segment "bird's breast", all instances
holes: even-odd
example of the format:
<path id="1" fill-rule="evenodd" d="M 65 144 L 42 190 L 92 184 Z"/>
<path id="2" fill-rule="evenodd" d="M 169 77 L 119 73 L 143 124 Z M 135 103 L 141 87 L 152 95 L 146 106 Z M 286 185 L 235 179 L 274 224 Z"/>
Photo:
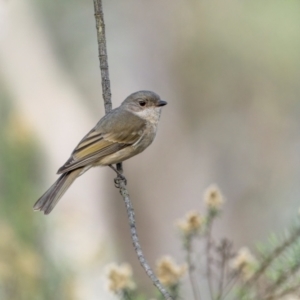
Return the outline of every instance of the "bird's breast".
<path id="1" fill-rule="evenodd" d="M 153 141 L 156 135 L 157 129 L 157 124 L 152 124 L 154 123 L 147 122 L 147 124 L 145 128 L 143 133 L 140 138 L 133 146 L 133 147 L 142 149 L 142 151 L 150 145 Z"/>

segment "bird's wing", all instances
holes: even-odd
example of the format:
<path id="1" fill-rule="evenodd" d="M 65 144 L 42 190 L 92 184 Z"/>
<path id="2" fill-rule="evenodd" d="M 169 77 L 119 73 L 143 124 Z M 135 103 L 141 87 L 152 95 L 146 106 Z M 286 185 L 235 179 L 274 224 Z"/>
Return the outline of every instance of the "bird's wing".
<path id="1" fill-rule="evenodd" d="M 83 138 L 73 151 L 71 156 L 65 164 L 58 170 L 58 174 L 73 170 L 79 167 L 91 165 L 94 162 L 102 157 L 112 154 L 128 146 L 132 145 L 140 139 L 146 124 L 144 120 L 133 114 L 127 111 L 115 109 L 101 119 L 97 125 Z"/>

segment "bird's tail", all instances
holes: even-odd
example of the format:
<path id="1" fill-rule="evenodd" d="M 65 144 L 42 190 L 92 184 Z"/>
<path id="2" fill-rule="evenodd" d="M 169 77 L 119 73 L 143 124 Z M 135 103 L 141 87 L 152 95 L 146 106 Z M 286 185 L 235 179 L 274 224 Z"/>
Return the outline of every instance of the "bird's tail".
<path id="1" fill-rule="evenodd" d="M 45 215 L 46 214 L 49 214 L 70 186 L 74 181 L 80 174 L 82 172 L 83 168 L 79 168 L 65 173 L 61 175 L 55 183 L 39 198 L 35 204 L 34 203 L 33 209 L 37 211 L 43 211 Z"/>

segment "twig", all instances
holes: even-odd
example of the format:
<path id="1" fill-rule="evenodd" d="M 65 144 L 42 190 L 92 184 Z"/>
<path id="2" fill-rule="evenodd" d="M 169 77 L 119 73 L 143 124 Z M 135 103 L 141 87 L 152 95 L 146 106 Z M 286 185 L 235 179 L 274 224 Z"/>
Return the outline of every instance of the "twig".
<path id="1" fill-rule="evenodd" d="M 131 235 L 135 251 L 142 266 L 145 270 L 147 274 L 151 279 L 153 283 L 159 290 L 163 295 L 165 299 L 170 300 L 172 300 L 172 298 L 157 278 L 152 270 L 148 264 L 143 254 L 139 241 L 136 228 L 135 221 L 135 215 L 126 186 L 124 180 L 120 179 L 119 180 L 119 189 L 122 196 L 124 200 L 126 206 L 129 222 Z"/>
<path id="2" fill-rule="evenodd" d="M 105 27 L 103 9 L 102 4 L 102 0 L 94 0 L 94 7 L 96 23 L 98 44 L 99 55 L 101 75 L 102 84 L 102 88 L 105 111 L 107 114 L 112 108 L 111 93 L 110 84 L 108 63 L 106 46 Z M 135 221 L 134 212 L 129 196 L 126 186 L 126 180 L 123 176 L 122 180 L 119 176 L 118 181 L 118 187 L 126 206 L 129 222 L 131 235 L 135 251 L 142 266 L 154 284 L 163 295 L 165 299 L 172 300 L 172 298 L 157 278 L 152 270 L 148 264 L 143 254 L 139 241 L 136 228 Z M 116 165 L 119 172 L 123 172 L 121 163 Z"/>
<path id="3" fill-rule="evenodd" d="M 187 256 L 188 272 L 190 280 L 192 287 L 194 298 L 196 300 L 201 300 L 201 297 L 200 292 L 198 288 L 197 283 L 194 276 L 195 265 L 193 264 L 192 259 L 192 237 L 189 237 L 187 241 L 186 249 L 187 251 Z"/>
<path id="4" fill-rule="evenodd" d="M 209 223 L 208 226 L 207 230 L 207 234 L 206 253 L 206 257 L 207 261 L 206 263 L 207 277 L 209 289 L 211 299 L 214 299 L 213 296 L 212 278 L 211 273 L 211 260 L 210 253 L 212 240 L 211 239 L 211 235 L 212 223 Z"/>
<path id="5" fill-rule="evenodd" d="M 288 271 L 282 274 L 279 277 L 275 282 L 275 283 L 269 286 L 266 290 L 265 294 L 269 296 L 266 296 L 267 299 L 271 297 L 272 295 L 276 294 L 277 290 L 285 283 L 296 273 L 299 271 L 300 265 L 300 264 L 296 264 Z"/>
<path id="6" fill-rule="evenodd" d="M 221 257 L 221 268 L 220 272 L 221 272 L 220 276 L 219 281 L 218 295 L 216 299 L 220 300 L 221 298 L 222 300 L 222 294 L 224 291 L 223 292 L 225 277 L 226 265 L 228 261 L 227 249 L 228 245 L 227 244 L 227 240 L 223 240 L 219 249 L 219 250 Z"/>
<path id="7" fill-rule="evenodd" d="M 104 104 L 106 114 L 112 109 L 111 93 L 110 84 L 109 74 L 108 61 L 106 45 L 105 27 L 103 11 L 102 4 L 102 0 L 94 0 L 94 7 L 96 23 L 97 35 L 98 43 L 98 47 L 100 66 L 101 73 L 102 89 Z"/>
<path id="8" fill-rule="evenodd" d="M 273 262 L 275 259 L 283 253 L 285 249 L 295 242 L 299 237 L 300 233 L 300 228 L 298 228 L 290 237 L 290 238 L 286 240 L 283 244 L 274 249 L 274 250 L 262 263 L 260 267 L 255 273 L 245 284 L 247 286 L 253 285 Z"/>

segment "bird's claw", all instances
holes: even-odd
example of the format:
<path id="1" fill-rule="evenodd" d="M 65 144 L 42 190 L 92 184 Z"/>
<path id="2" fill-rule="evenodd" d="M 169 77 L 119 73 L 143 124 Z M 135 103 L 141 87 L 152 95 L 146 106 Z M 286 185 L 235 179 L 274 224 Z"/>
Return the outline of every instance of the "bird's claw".
<path id="1" fill-rule="evenodd" d="M 116 188 L 120 188 L 120 184 L 122 180 L 126 186 L 127 184 L 127 179 L 125 178 L 126 177 L 120 174 L 118 174 L 116 178 L 114 180 L 115 186 Z"/>
<path id="2" fill-rule="evenodd" d="M 116 178 L 114 178 L 115 187 L 118 189 L 120 188 L 120 180 L 117 176 Z"/>

